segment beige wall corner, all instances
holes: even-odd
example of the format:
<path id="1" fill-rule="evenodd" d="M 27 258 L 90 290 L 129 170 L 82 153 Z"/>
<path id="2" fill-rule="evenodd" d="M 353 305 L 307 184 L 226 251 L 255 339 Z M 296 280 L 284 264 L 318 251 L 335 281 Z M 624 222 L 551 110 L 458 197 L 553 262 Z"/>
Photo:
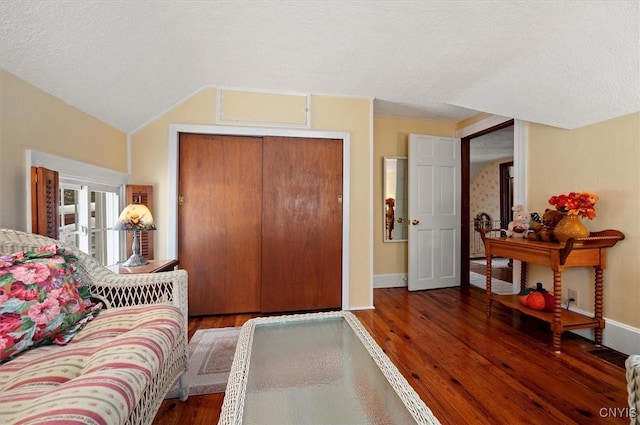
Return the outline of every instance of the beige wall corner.
<path id="1" fill-rule="evenodd" d="M 28 207 L 26 190 L 28 177 L 26 170 L 26 151 L 32 149 L 106 168 L 127 173 L 127 147 L 126 134 L 67 104 L 20 79 L 12 74 L 0 69 L 0 160 L 0 179 L 3 183 L 0 188 L 0 197 L 3 201 L 0 213 L 0 226 L 24 231 L 28 229 Z"/>

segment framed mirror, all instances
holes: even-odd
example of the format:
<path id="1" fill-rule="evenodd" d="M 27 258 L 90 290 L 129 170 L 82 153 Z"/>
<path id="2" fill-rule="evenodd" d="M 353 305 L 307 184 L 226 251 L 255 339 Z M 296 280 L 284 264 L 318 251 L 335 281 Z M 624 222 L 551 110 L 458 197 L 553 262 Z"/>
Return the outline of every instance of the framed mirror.
<path id="1" fill-rule="evenodd" d="M 407 157 L 392 156 L 384 156 L 383 161 L 383 240 L 385 242 L 406 242 L 408 239 L 408 209 L 407 205 L 408 181 L 408 161 Z"/>

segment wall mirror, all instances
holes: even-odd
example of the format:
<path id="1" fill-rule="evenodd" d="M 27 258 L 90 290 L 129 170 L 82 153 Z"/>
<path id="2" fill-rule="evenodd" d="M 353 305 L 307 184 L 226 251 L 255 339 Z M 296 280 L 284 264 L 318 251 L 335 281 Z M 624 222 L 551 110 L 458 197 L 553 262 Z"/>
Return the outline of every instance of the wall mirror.
<path id="1" fill-rule="evenodd" d="M 408 239 L 408 209 L 407 205 L 408 181 L 408 162 L 407 157 L 389 156 L 384 156 L 383 161 L 383 210 L 384 242 L 406 242 Z"/>

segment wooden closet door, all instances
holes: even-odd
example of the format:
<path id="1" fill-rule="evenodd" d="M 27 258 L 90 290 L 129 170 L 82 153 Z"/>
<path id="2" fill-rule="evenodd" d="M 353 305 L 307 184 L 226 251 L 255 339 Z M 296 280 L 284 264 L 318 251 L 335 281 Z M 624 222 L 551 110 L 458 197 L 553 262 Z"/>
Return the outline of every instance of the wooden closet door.
<path id="1" fill-rule="evenodd" d="M 179 194 L 181 201 L 178 214 L 179 228 L 178 245 L 180 266 L 189 273 L 189 315 L 203 315 L 260 311 L 261 263 L 262 173 L 262 138 L 189 134 L 181 134 L 179 146 Z"/>
<path id="2" fill-rule="evenodd" d="M 297 311 L 341 308 L 342 271 L 342 140 L 305 138 L 265 137 L 263 147 L 262 308 L 263 312 Z"/>

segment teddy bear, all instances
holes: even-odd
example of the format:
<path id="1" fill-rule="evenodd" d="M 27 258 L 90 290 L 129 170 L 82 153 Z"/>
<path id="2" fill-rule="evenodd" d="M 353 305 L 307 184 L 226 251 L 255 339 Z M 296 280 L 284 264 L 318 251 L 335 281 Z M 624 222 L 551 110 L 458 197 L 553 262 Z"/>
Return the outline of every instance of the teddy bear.
<path id="1" fill-rule="evenodd" d="M 533 231 L 537 232 L 543 228 L 542 219 L 538 212 L 534 211 L 533 211 L 529 214 L 531 214 L 530 229 L 529 228 L 530 232 Z"/>
<path id="2" fill-rule="evenodd" d="M 508 225 L 506 232 L 506 236 L 508 237 L 524 239 L 528 232 L 530 227 L 531 215 L 529 212 L 525 211 L 523 205 L 516 205 L 512 207 L 513 215 L 513 219 Z"/>
<path id="3" fill-rule="evenodd" d="M 528 236 L 528 240 L 535 240 L 547 242 L 556 242 L 558 241 L 554 234 L 554 228 L 558 223 L 565 215 L 556 210 L 546 209 L 542 217 L 542 227 L 534 229 L 534 232 L 531 232 Z"/>

